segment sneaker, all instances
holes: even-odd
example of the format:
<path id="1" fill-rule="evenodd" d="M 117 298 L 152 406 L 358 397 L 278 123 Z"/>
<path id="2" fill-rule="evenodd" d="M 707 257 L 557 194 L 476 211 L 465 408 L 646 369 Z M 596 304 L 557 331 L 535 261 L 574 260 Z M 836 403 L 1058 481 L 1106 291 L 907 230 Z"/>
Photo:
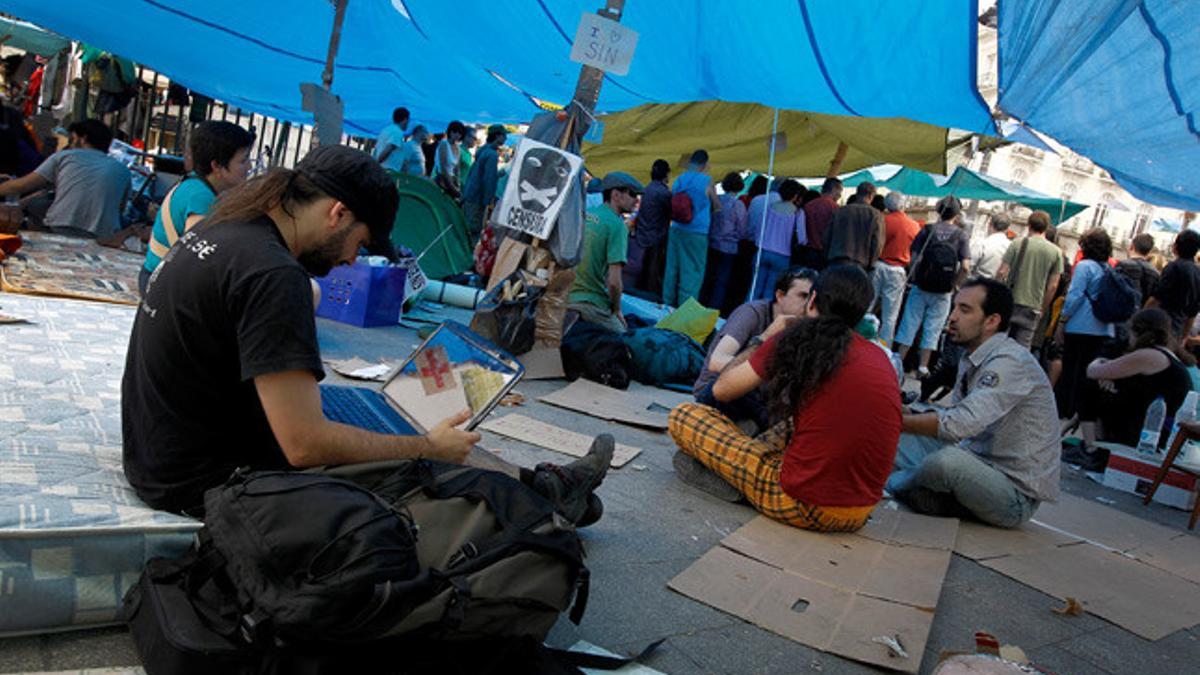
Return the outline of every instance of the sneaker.
<path id="1" fill-rule="evenodd" d="M 923 380 L 929 377 L 930 371 L 928 367 L 924 366 L 919 366 L 917 372 L 917 379 Z"/>
<path id="2" fill-rule="evenodd" d="M 1108 449 L 1088 445 L 1081 443 L 1063 443 L 1062 461 L 1069 464 L 1079 466 L 1085 471 L 1096 473 L 1100 473 L 1105 471 L 1110 454 Z"/>
<path id="3" fill-rule="evenodd" d="M 592 493 L 601 483 L 611 463 L 616 443 L 610 434 L 602 434 L 596 437 L 587 455 L 565 466 L 548 463 L 539 464 L 534 470 L 532 487 L 555 503 L 557 511 L 579 528 L 597 521 L 604 508 L 598 498 L 591 500 Z M 588 516 L 594 517 L 591 521 L 585 523 Z"/>
<path id="4" fill-rule="evenodd" d="M 677 477 L 684 483 L 720 500 L 736 503 L 743 499 L 742 494 L 733 486 L 692 457 L 680 451 L 676 451 L 673 458 L 673 464 Z"/>

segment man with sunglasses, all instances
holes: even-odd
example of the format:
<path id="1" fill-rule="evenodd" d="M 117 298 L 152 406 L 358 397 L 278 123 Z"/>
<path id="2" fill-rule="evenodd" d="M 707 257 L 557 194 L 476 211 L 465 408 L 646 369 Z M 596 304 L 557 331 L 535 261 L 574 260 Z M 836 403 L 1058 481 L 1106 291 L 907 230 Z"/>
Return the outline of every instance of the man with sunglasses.
<path id="1" fill-rule="evenodd" d="M 603 203 L 588 210 L 581 258 L 568 297 L 568 309 L 578 312 L 581 320 L 600 325 L 614 332 L 624 333 L 627 328 L 621 309 L 621 297 L 623 292 L 622 271 L 627 260 L 629 231 L 624 219 L 626 215 L 633 212 L 644 187 L 634 178 L 625 172 L 612 172 L 605 176 L 601 184 Z"/>
<path id="2" fill-rule="evenodd" d="M 692 389 L 697 402 L 714 407 L 736 422 L 751 420 L 762 430 L 767 426 L 766 403 L 761 391 L 755 390 L 733 401 L 721 403 L 713 397 L 712 388 L 722 371 L 732 364 L 745 360 L 763 343 L 780 332 L 796 319 L 803 316 L 813 287 L 819 274 L 810 268 L 797 266 L 789 269 L 776 281 L 772 298 L 747 302 L 738 307 L 711 341 L 702 371 Z"/>

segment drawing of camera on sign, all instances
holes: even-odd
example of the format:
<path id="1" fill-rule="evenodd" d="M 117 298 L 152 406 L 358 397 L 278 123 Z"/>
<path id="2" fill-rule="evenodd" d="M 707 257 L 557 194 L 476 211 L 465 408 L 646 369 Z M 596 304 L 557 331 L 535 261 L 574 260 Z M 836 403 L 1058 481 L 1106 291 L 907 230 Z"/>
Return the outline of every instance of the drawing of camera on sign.
<path id="1" fill-rule="evenodd" d="M 526 138 L 519 145 L 501 202 L 494 218 L 501 225 L 544 239 L 550 235 L 566 196 L 582 168 L 582 160 L 579 156 L 542 143 Z"/>

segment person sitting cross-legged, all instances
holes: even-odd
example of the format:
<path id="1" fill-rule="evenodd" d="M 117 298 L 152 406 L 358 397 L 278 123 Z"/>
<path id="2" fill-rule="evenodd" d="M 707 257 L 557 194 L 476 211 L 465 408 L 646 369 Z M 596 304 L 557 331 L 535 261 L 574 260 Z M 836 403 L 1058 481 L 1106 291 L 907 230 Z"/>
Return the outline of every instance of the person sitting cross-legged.
<path id="1" fill-rule="evenodd" d="M 361 250 L 387 250 L 399 200 L 397 187 L 378 162 L 362 151 L 339 145 L 323 145 L 307 154 L 293 169 L 276 168 L 224 193 L 202 223 L 184 232 L 150 278 L 131 331 L 121 392 L 123 466 L 126 478 L 143 501 L 153 508 L 201 517 L 206 490 L 222 485 L 236 469 L 287 470 L 401 459 L 423 459 L 494 467 L 497 463 L 473 448 L 480 434 L 457 428 L 471 418 L 471 410 L 445 410 L 447 417 L 421 435 L 387 435 L 337 421 L 325 416 L 318 380 L 324 377 L 309 277 L 326 275 L 337 265 L 353 264 Z M 580 527 L 597 520 L 603 505 L 593 492 L 606 475 L 615 445 L 610 434 L 596 437 L 588 454 L 568 465 L 540 464 L 532 469 L 504 465 L 506 473 L 553 502 L 561 516 Z"/>
<path id="2" fill-rule="evenodd" d="M 713 388 L 717 398 L 740 396 L 766 383 L 770 413 L 774 419 L 786 421 L 764 436 L 752 439 L 713 407 L 688 402 L 675 408 L 669 416 L 669 432 L 680 450 L 674 463 L 681 480 L 709 492 L 732 486 L 765 516 L 796 527 L 819 531 L 853 531 L 862 527 L 879 499 L 893 463 L 901 425 L 900 391 L 895 372 L 885 352 L 853 332 L 874 298 L 868 274 L 856 265 L 835 265 L 825 269 L 815 284 L 804 316 L 758 349 L 748 360 L 723 371 Z"/>
<path id="3" fill-rule="evenodd" d="M 730 400 L 717 399 L 713 394 L 713 388 L 721 372 L 746 360 L 762 345 L 804 314 L 812 288 L 819 274 L 811 269 L 797 266 L 790 269 L 776 281 L 773 300 L 752 300 L 738 307 L 711 341 L 702 370 L 693 387 L 693 394 L 698 402 L 714 407 L 737 423 L 752 421 L 761 431 L 767 428 L 767 413 L 763 390 L 757 389 Z"/>
<path id="4" fill-rule="evenodd" d="M 1041 501 L 1055 501 L 1059 495 L 1060 437 L 1054 396 L 1048 378 L 1031 352 L 1006 334 L 1013 309 L 1013 295 L 1005 284 L 988 278 L 968 281 L 957 294 L 949 320 L 948 338 L 967 350 L 959 365 L 950 406 L 935 411 L 903 415 L 904 430 L 896 457 L 896 470 L 886 483 L 890 493 L 916 511 L 937 516 L 970 517 L 992 525 L 1011 528 L 1031 519 Z"/>

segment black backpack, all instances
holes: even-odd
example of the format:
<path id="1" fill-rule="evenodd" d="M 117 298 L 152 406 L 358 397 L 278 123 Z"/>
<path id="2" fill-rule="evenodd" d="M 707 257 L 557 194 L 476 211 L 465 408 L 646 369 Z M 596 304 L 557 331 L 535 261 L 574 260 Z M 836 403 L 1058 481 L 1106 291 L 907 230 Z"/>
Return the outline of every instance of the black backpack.
<path id="1" fill-rule="evenodd" d="M 957 245 L 960 232 L 944 239 L 937 236 L 934 226 L 930 224 L 926 241 L 922 247 L 913 278 L 913 283 L 923 291 L 931 293 L 947 293 L 953 290 L 958 270 L 959 258 Z"/>
<path id="2" fill-rule="evenodd" d="M 460 641 L 531 638 L 540 644 L 561 613 L 574 605 L 570 618 L 578 623 L 586 606 L 588 581 L 581 543 L 573 526 L 554 511 L 553 503 L 513 478 L 493 471 L 425 461 L 398 461 L 339 467 L 320 472 L 239 471 L 224 485 L 205 493 L 206 521 L 192 550 L 180 560 L 153 559 L 126 598 L 123 613 L 148 672 L 172 672 L 183 663 L 194 673 L 217 667 L 228 672 L 270 672 L 264 664 L 282 658 L 314 663 L 324 647 L 343 655 L 391 640 Z"/>
<path id="3" fill-rule="evenodd" d="M 1108 323 L 1122 323 L 1130 319 L 1141 305 L 1141 295 L 1128 276 L 1116 272 L 1107 264 L 1099 263 L 1102 268 L 1102 275 L 1091 284 L 1085 293 L 1092 306 L 1093 313 L 1098 320 Z"/>
<path id="4" fill-rule="evenodd" d="M 566 378 L 571 381 L 582 377 L 616 389 L 624 390 L 628 388 L 633 370 L 633 356 L 623 336 L 595 323 L 577 320 L 563 338 L 560 347 L 560 353 Z"/>

